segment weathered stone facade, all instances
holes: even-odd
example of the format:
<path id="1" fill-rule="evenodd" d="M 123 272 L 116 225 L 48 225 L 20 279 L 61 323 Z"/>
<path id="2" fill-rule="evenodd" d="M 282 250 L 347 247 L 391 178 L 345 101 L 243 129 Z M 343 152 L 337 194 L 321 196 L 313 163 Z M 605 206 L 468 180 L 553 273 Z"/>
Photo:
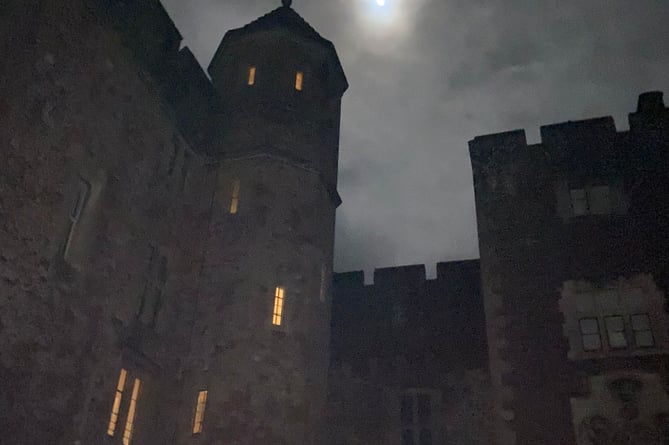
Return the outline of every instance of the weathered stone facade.
<path id="1" fill-rule="evenodd" d="M 340 100 L 347 84 L 333 47 L 288 7 L 280 8 L 248 26 L 227 35 L 213 65 L 211 83 L 187 48 L 180 49 L 181 37 L 158 1 L 76 0 L 66 1 L 9 1 L 0 6 L 0 44 L 6 59 L 0 70 L 0 136 L 4 154 L 0 169 L 0 374 L 2 383 L 0 430 L 3 444 L 164 443 L 317 444 L 326 392 L 329 331 L 329 282 L 332 269 L 335 209 L 340 203 L 336 188 Z M 244 62 L 236 52 L 246 51 L 259 71 L 253 90 L 230 64 Z M 194 414 L 200 390 L 209 390 L 204 429 L 194 435 Z M 302 69 L 303 91 L 296 91 L 291 81 L 272 86 L 268 74 L 284 69 L 287 77 Z M 275 285 L 286 288 L 282 326 L 272 324 Z M 239 182 L 235 213 L 230 211 L 233 180 Z M 290 100 L 279 101 L 281 88 L 290 92 Z M 283 47 L 281 65 L 273 55 Z"/>
<path id="2" fill-rule="evenodd" d="M 496 444 L 659 443 L 634 441 L 620 442 L 607 436 L 584 439 L 581 426 L 583 418 L 611 412 L 612 406 L 584 413 L 588 398 L 608 399 L 601 394 L 602 386 L 632 383 L 635 392 L 622 396 L 648 416 L 663 414 L 669 407 L 654 402 L 652 411 L 641 407 L 646 399 L 643 381 L 667 380 L 666 366 L 669 361 L 666 333 L 667 315 L 664 311 L 669 274 L 669 212 L 665 202 L 669 189 L 666 171 L 669 159 L 669 110 L 664 106 L 661 92 L 642 93 L 637 111 L 630 115 L 630 131 L 617 132 L 613 120 L 609 117 L 541 127 L 542 143 L 529 146 L 522 131 L 479 137 L 470 142 L 478 221 L 482 285 L 487 323 L 490 364 L 495 403 Z M 631 414 L 626 421 L 637 419 Z"/>
<path id="3" fill-rule="evenodd" d="M 457 443 L 468 444 L 490 444 L 490 382 L 487 365 L 487 349 L 482 297 L 479 290 L 479 264 L 477 260 L 437 264 L 437 279 L 426 280 L 424 266 L 409 266 L 375 270 L 373 285 L 365 285 L 362 271 L 335 275 L 332 321 L 332 358 L 330 372 L 328 415 L 329 444 L 416 445 Z M 426 408 L 420 408 L 421 398 Z"/>

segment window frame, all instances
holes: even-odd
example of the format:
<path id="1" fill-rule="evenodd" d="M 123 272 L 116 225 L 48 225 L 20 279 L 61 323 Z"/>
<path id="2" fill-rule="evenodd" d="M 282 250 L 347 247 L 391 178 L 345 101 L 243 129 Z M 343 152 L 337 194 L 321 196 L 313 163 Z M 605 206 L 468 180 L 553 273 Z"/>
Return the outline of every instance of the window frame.
<path id="1" fill-rule="evenodd" d="M 193 423 L 192 434 L 197 435 L 202 434 L 203 430 L 204 423 L 206 411 L 206 407 L 208 398 L 208 390 L 204 389 L 198 392 L 198 397 L 196 401 L 194 414 L 193 419 Z"/>
<path id="2" fill-rule="evenodd" d="M 635 313 L 630 316 L 630 324 L 632 331 L 634 339 L 634 347 L 643 349 L 654 348 L 656 345 L 656 340 L 653 332 L 651 320 L 649 313 Z M 651 345 L 639 345 L 637 332 L 649 332 L 652 343 Z M 634 317 L 638 317 L 643 316 L 647 319 L 648 329 L 642 329 L 636 330 L 634 322 Z"/>
<path id="3" fill-rule="evenodd" d="M 280 329 L 285 327 L 284 319 L 285 317 L 285 295 L 286 291 L 285 287 L 281 285 L 277 285 L 275 288 L 274 298 L 273 299 L 272 322 L 272 327 L 276 329 Z"/>
<path id="4" fill-rule="evenodd" d="M 603 350 L 603 344 L 601 335 L 602 331 L 598 317 L 581 317 L 579 320 L 579 333 L 581 338 L 581 342 L 582 348 L 584 352 L 595 352 Z M 590 349 L 586 348 L 586 341 L 585 343 L 586 336 L 595 336 L 595 334 L 598 338 L 599 342 L 599 347 L 595 349 Z M 584 332 L 582 322 L 588 320 L 595 320 L 597 327 L 596 333 L 588 332 Z"/>
<path id="5" fill-rule="evenodd" d="M 611 350 L 623 350 L 629 348 L 629 342 L 626 333 L 626 328 L 625 317 L 621 315 L 608 315 L 604 317 L 604 326 L 606 330 L 607 339 L 608 345 Z M 614 334 L 622 334 L 622 338 L 624 341 L 624 345 L 614 345 L 612 338 Z M 612 324 L 613 320 L 619 320 L 622 325 L 620 330 L 615 331 L 611 329 L 610 321 Z"/>

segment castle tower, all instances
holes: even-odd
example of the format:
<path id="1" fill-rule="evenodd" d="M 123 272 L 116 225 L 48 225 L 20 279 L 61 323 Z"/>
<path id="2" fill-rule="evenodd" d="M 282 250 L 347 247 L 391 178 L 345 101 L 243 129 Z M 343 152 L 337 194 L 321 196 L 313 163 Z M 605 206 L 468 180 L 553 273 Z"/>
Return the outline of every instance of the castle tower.
<path id="1" fill-rule="evenodd" d="M 192 337 L 191 355 L 184 367 L 184 403 L 191 406 L 192 417 L 182 419 L 179 443 L 192 443 L 190 437 L 196 435 L 198 444 L 254 444 L 291 445 L 319 443 L 319 427 L 324 406 L 327 373 L 330 313 L 329 286 L 332 271 L 335 211 L 340 202 L 336 188 L 341 98 L 348 85 L 333 45 L 314 30 L 284 0 L 284 5 L 250 24 L 226 34 L 208 70 L 223 101 L 222 137 L 215 159 L 211 219 Z"/>

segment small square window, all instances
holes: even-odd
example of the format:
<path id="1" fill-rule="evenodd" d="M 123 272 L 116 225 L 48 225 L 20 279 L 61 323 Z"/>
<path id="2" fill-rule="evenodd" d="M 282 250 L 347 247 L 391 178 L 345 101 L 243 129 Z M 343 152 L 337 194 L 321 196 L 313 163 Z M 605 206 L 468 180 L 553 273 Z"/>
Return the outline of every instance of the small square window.
<path id="1" fill-rule="evenodd" d="M 636 347 L 650 347 L 654 346 L 654 339 L 648 314 L 637 314 L 631 317 L 632 326 L 634 333 Z"/>
<path id="2" fill-rule="evenodd" d="M 601 340 L 598 321 L 596 318 L 585 318 L 580 320 L 580 327 L 584 351 L 596 351 L 601 349 Z"/>
<path id="3" fill-rule="evenodd" d="M 618 316 L 605 317 L 605 322 L 608 335 L 609 345 L 612 349 L 622 349 L 627 347 L 627 340 L 625 334 L 625 329 L 623 317 Z"/>

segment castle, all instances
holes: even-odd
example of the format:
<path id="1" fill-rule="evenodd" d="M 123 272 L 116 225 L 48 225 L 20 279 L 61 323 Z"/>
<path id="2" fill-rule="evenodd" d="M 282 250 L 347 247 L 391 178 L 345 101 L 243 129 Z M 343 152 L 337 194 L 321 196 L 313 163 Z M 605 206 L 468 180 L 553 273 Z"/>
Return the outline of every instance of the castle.
<path id="1" fill-rule="evenodd" d="M 5 55 L 0 76 L 0 138 L 3 142 L 0 191 L 0 444 L 338 445 L 529 444 L 571 445 L 668 443 L 669 439 L 669 320 L 665 309 L 669 275 L 669 179 L 669 112 L 659 91 L 641 94 L 628 131 L 618 132 L 611 117 L 543 126 L 541 144 L 528 145 L 523 131 L 478 137 L 470 141 L 481 259 L 437 264 L 437 278 L 426 280 L 424 265 L 375 270 L 373 285 L 366 285 L 361 271 L 333 275 L 334 220 L 341 201 L 337 191 L 340 103 L 348 84 L 334 47 L 295 12 L 289 2 L 244 27 L 226 33 L 205 75 L 158 0 L 11 0 L 0 6 L 0 46 Z"/>

